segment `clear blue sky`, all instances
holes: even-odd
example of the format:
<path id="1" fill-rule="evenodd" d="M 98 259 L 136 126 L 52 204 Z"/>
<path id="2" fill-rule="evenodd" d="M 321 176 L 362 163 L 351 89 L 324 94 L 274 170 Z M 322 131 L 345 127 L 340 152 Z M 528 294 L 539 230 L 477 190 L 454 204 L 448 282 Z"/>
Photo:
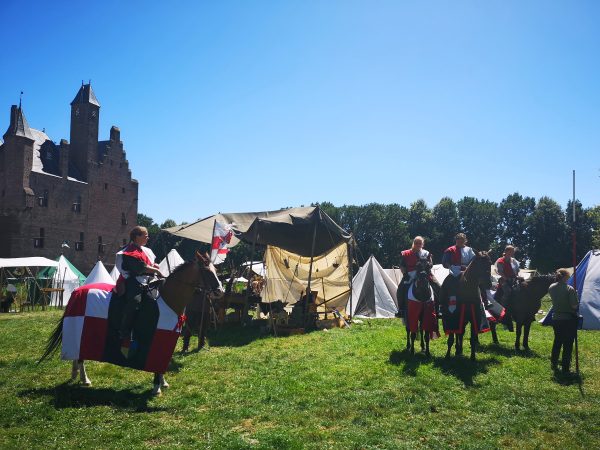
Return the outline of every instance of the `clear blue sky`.
<path id="1" fill-rule="evenodd" d="M 63 2 L 2 0 L 0 4 L 2 60 L 0 74 L 0 129 L 8 126 L 10 105 L 18 102 L 19 92 L 24 91 L 24 109 L 31 127 L 44 128 L 53 140 L 69 139 L 69 104 L 83 80 L 90 80 L 101 105 L 99 139 L 108 139 L 110 125 L 119 125 L 134 177 L 140 181 L 139 210 L 161 223 L 167 218 L 190 221 L 218 212 L 264 210 L 328 200 L 338 205 L 375 202 L 408 204 L 421 197 L 432 207 L 443 195 L 459 199 L 466 195 L 498 201 L 514 191 L 536 197 L 548 194 L 564 206 L 571 195 L 571 170 L 577 170 L 577 195 L 586 207 L 600 204 L 600 1 L 448 1 L 442 2 L 386 1 L 139 1 Z"/>

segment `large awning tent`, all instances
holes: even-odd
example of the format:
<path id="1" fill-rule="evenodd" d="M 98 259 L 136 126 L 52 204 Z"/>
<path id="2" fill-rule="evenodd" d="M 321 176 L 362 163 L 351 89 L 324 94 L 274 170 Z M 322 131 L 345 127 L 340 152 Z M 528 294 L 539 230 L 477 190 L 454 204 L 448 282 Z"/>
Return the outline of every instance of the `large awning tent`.
<path id="1" fill-rule="evenodd" d="M 351 312 L 353 316 L 373 318 L 394 318 L 398 310 L 396 295 L 398 283 L 389 276 L 374 256 L 370 256 L 366 262 L 359 270 L 355 276 L 352 283 L 352 292 L 353 304 L 348 303 L 347 310 Z"/>
<path id="2" fill-rule="evenodd" d="M 38 280 L 46 279 L 51 281 L 50 286 L 55 290 L 51 292 L 50 299 L 50 304 L 56 306 L 63 306 L 69 299 L 73 291 L 84 283 L 86 278 L 63 254 L 57 259 L 58 267 L 48 267 L 39 272 L 37 275 Z M 62 296 L 62 303 L 60 300 Z"/>
<path id="3" fill-rule="evenodd" d="M 47 298 L 41 294 L 43 288 L 35 277 L 34 272 L 47 267 L 58 267 L 59 263 L 50 259 L 42 257 L 24 257 L 22 258 L 0 258 L 0 288 L 9 284 L 24 286 L 25 298 L 21 298 L 21 309 L 24 304 L 33 306 L 39 303 L 44 307 L 47 305 Z"/>
<path id="4" fill-rule="evenodd" d="M 266 268 L 266 284 L 263 290 L 264 295 L 263 300 L 267 302 L 288 298 L 292 304 L 300 299 L 300 290 L 318 292 L 316 302 L 331 307 L 345 305 L 344 295 L 348 296 L 350 292 L 350 276 L 348 272 L 348 249 L 340 250 L 351 242 L 351 235 L 336 224 L 319 206 L 315 207 L 303 207 L 263 212 L 218 214 L 188 225 L 174 227 L 163 230 L 177 236 L 207 243 L 211 242 L 215 220 L 222 223 L 233 224 L 235 236 L 230 243 L 230 247 L 242 240 L 252 245 L 265 245 L 267 249 L 265 264 Z M 345 276 L 345 294 L 338 289 L 341 279 Z M 328 285 L 332 290 L 335 285 L 337 290 L 327 293 Z M 345 275 L 338 269 L 344 265 Z M 298 265 L 298 274 L 294 273 L 295 265 Z M 331 278 L 319 275 L 327 272 Z M 325 286 L 325 296 L 321 295 Z M 330 263 L 330 269 L 325 268 Z M 286 282 L 289 287 L 284 288 Z"/>
<path id="5" fill-rule="evenodd" d="M 572 275 L 567 283 L 574 287 L 576 278 L 576 287 L 579 300 L 579 313 L 583 318 L 582 329 L 587 330 L 600 330 L 600 250 L 590 250 L 577 266 L 574 276 Z M 540 322 L 545 325 L 551 325 L 552 321 L 552 308 L 548 313 Z"/>
<path id="6" fill-rule="evenodd" d="M 177 267 L 185 262 L 176 249 L 171 249 L 167 255 L 159 264 L 159 269 L 163 275 L 167 276 Z"/>

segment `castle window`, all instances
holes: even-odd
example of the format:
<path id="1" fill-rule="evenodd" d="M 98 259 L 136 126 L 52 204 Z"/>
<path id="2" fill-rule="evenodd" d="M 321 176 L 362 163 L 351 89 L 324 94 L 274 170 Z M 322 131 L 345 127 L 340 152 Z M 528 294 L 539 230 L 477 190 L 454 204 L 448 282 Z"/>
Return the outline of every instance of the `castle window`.
<path id="1" fill-rule="evenodd" d="M 2 197 L 6 196 L 5 195 L 5 191 L 3 188 L 2 193 Z"/>
<path id="2" fill-rule="evenodd" d="M 113 160 L 110 160 L 110 165 L 113 166 Z"/>
<path id="3" fill-rule="evenodd" d="M 121 218 L 121 223 L 123 226 L 128 224 L 128 223 L 125 213 L 122 213 Z"/>
<path id="4" fill-rule="evenodd" d="M 104 190 L 108 190 L 108 183 L 105 183 L 104 186 Z"/>
<path id="5" fill-rule="evenodd" d="M 103 254 L 105 249 L 106 244 L 103 244 L 102 241 L 102 236 L 98 236 L 98 252 L 99 254 Z"/>
<path id="6" fill-rule="evenodd" d="M 38 197 L 38 205 L 41 207 L 47 207 L 48 205 L 49 192 L 46 188 L 46 190 L 44 190 L 42 196 Z"/>
<path id="7" fill-rule="evenodd" d="M 75 250 L 78 251 L 83 251 L 84 247 L 84 233 L 82 232 L 80 232 L 79 241 L 75 243 Z"/>
<path id="8" fill-rule="evenodd" d="M 122 191 L 122 193 L 125 193 L 125 189 L 123 186 Z"/>
<path id="9" fill-rule="evenodd" d="M 44 228 L 40 228 L 39 235 L 39 237 L 33 239 L 33 242 L 34 248 L 43 248 L 44 246 L 44 240 L 45 232 Z"/>
<path id="10" fill-rule="evenodd" d="M 77 213 L 81 213 L 81 204 L 82 200 L 81 195 L 78 195 L 76 200 L 72 205 L 72 211 Z"/>

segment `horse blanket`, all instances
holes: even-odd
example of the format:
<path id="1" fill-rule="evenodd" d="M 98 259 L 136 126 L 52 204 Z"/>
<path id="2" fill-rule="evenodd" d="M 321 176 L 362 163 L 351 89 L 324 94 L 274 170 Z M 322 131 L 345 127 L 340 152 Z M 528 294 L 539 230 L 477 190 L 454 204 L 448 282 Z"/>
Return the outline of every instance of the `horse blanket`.
<path id="1" fill-rule="evenodd" d="M 416 333 L 419 329 L 419 320 L 421 320 L 421 326 L 422 330 L 430 333 L 430 338 L 433 339 L 440 337 L 438 325 L 438 321 L 435 309 L 434 294 L 433 288 L 430 287 L 431 292 L 430 301 L 421 301 L 416 299 L 413 293 L 413 289 L 414 283 L 411 283 L 407 296 L 407 319 L 406 326 L 411 333 Z"/>
<path id="2" fill-rule="evenodd" d="M 75 289 L 67 305 L 63 320 L 63 332 L 61 357 L 65 360 L 95 360 L 155 373 L 165 373 L 175 348 L 181 329 L 183 318 L 178 316 L 164 301 L 160 296 L 155 300 L 146 300 L 141 303 L 133 329 L 135 345 L 128 341 L 124 342 L 119 338 L 119 331 L 123 306 L 121 297 L 113 296 L 112 290 L 113 286 L 106 284 L 91 284 Z M 121 347 L 130 347 L 124 352 Z"/>

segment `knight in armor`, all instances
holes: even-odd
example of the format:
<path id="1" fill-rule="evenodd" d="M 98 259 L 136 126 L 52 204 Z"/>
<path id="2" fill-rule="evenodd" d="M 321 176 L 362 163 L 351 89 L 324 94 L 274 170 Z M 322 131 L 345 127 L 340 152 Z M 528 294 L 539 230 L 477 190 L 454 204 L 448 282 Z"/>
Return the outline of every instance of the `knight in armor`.
<path id="1" fill-rule="evenodd" d="M 151 249 L 145 246 L 149 240 L 147 228 L 140 226 L 136 226 L 130 232 L 130 243 L 117 252 L 115 264 L 120 273 L 115 289 L 116 293 L 124 298 L 124 304 L 120 330 L 120 339 L 130 338 L 136 314 L 142 301 L 144 293 L 144 286 L 148 284 L 152 276 L 163 277 L 155 261 L 155 256 Z"/>
<path id="2" fill-rule="evenodd" d="M 400 266 L 403 276 L 401 283 L 402 289 L 402 305 L 398 305 L 401 307 L 405 306 L 407 301 L 408 291 L 411 283 L 416 279 L 417 275 L 416 267 L 418 262 L 423 259 L 427 260 L 432 265 L 432 258 L 430 253 L 424 249 L 424 238 L 421 236 L 416 236 L 413 240 L 412 247 L 401 252 Z"/>
<path id="3" fill-rule="evenodd" d="M 458 280 L 462 272 L 464 272 L 469 264 L 476 256 L 472 248 L 467 246 L 467 236 L 463 233 L 458 233 L 455 237 L 455 245 L 452 246 L 446 249 L 442 257 L 442 264 L 444 268 L 449 269 L 451 277 L 447 277 L 454 287 L 454 291 L 458 285 Z"/>

